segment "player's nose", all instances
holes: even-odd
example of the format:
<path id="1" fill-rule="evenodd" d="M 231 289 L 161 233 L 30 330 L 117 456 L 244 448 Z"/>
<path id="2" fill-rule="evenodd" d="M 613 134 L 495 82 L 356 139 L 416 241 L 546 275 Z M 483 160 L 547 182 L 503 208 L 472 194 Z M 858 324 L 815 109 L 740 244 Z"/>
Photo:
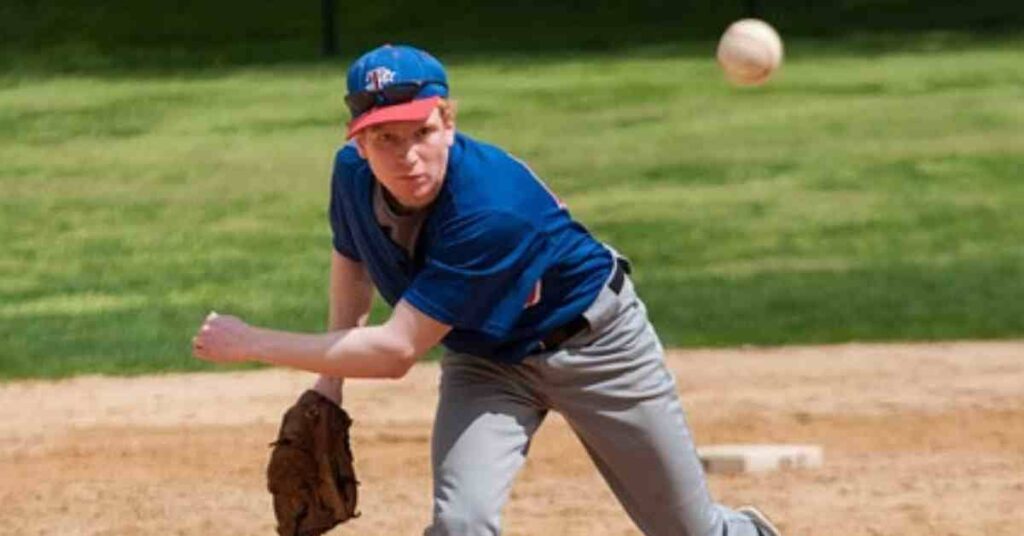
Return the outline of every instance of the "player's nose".
<path id="1" fill-rule="evenodd" d="M 403 159 L 403 163 L 409 167 L 413 167 L 420 161 L 420 157 L 415 145 L 411 144 L 412 145 L 407 146 L 404 152 Z"/>

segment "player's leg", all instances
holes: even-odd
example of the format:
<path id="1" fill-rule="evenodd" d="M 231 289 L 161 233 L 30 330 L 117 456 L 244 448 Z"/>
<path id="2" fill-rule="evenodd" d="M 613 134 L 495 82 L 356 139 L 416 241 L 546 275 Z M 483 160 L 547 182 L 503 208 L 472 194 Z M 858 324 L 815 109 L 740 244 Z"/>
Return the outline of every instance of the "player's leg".
<path id="1" fill-rule="evenodd" d="M 621 308 L 614 318 L 591 334 L 534 364 L 545 379 L 546 393 L 551 399 L 553 408 L 563 413 L 584 444 L 598 468 L 635 523 L 646 535 L 735 536 L 758 536 L 759 532 L 749 517 L 714 503 L 707 489 L 705 478 L 676 390 L 674 379 L 664 363 L 661 345 L 647 319 L 644 307 L 628 283 L 619 296 Z"/>
<path id="2" fill-rule="evenodd" d="M 518 378 L 516 368 L 468 356 L 446 355 L 442 363 L 441 392 L 432 440 L 432 456 L 434 487 L 434 503 L 433 524 L 424 531 L 427 536 L 444 535 L 477 536 L 500 534 L 500 512 L 508 497 L 512 481 L 525 460 L 531 437 L 543 420 L 546 410 Z"/>
<path id="3" fill-rule="evenodd" d="M 686 453 L 693 445 L 691 438 L 687 444 L 688 431 L 678 434 L 662 427 L 675 426 L 676 419 L 665 417 L 675 412 L 670 408 L 658 408 L 658 402 L 644 402 L 625 412 L 602 412 L 595 418 L 593 413 L 585 412 L 568 419 L 600 472 L 638 527 L 647 535 L 717 535 L 756 536 L 760 534 L 748 516 L 714 503 L 707 490 L 703 472 L 695 453 Z M 622 441 L 628 434 L 633 441 Z"/>

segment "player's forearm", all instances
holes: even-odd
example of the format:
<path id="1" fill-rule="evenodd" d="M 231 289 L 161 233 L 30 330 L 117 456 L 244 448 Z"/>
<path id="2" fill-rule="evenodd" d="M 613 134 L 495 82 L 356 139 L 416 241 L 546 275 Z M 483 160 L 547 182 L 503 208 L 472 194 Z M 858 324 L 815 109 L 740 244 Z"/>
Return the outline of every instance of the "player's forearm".
<path id="1" fill-rule="evenodd" d="M 250 355 L 254 359 L 264 363 L 315 372 L 333 378 L 359 377 L 370 378 L 395 378 L 403 376 L 417 359 L 415 348 L 387 335 L 383 326 L 374 326 L 342 330 L 324 334 L 301 334 L 252 327 Z"/>

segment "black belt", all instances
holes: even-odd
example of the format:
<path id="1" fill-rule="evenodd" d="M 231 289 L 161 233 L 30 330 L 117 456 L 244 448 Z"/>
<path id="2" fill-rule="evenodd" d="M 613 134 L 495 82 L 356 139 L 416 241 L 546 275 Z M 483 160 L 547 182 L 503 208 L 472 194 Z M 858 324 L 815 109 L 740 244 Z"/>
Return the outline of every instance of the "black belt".
<path id="1" fill-rule="evenodd" d="M 553 330 L 540 341 L 537 352 L 553 351 L 566 341 L 588 328 L 590 324 L 582 314 L 567 323 Z M 631 272 L 629 261 L 624 258 L 616 257 L 611 276 L 607 284 L 608 288 L 616 294 L 621 293 L 625 280 L 625 276 Z"/>

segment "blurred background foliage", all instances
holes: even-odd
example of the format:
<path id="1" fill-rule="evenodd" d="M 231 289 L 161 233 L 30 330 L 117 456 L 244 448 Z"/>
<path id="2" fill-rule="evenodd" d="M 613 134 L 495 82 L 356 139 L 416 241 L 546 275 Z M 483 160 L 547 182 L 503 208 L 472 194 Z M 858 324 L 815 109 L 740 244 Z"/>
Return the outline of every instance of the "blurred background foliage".
<path id="1" fill-rule="evenodd" d="M 788 37 L 824 37 L 914 32 L 970 32 L 976 37 L 996 36 L 1024 28 L 1024 5 L 1018 0 L 981 0 L 973 2 L 941 2 L 921 0 L 757 0 L 690 1 L 680 0 L 523 0 L 502 2 L 469 0 L 408 0 L 366 1 L 335 0 L 335 18 L 339 54 L 348 57 L 384 41 L 426 43 L 440 54 L 475 54 L 582 50 L 599 51 L 714 39 L 729 22 L 754 10 Z M 173 69 L 317 60 L 321 49 L 322 1 L 281 2 L 270 0 L 177 0 L 160 2 L 56 0 L 52 1 L 6 0 L 0 4 L 1 69 L 27 71 L 63 71 Z M 899 40 L 872 40 L 869 46 L 895 46 Z"/>

